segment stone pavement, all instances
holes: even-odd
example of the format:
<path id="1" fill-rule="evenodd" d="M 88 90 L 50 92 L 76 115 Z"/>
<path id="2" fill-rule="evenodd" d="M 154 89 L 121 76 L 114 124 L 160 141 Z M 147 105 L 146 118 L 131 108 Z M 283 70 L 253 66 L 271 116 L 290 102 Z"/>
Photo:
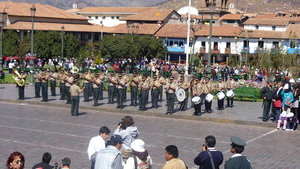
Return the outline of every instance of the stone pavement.
<path id="1" fill-rule="evenodd" d="M 128 106 L 130 103 L 130 93 L 127 93 L 127 100 L 124 104 L 126 107 L 123 109 L 116 109 L 116 103 L 112 104 L 107 104 L 107 93 L 108 92 L 104 91 L 104 99 L 99 101 L 99 106 L 95 107 L 91 105 L 93 105 L 92 97 L 90 97 L 90 102 L 82 102 L 82 93 L 81 96 L 80 109 L 89 110 L 94 110 L 116 112 L 120 112 L 128 114 L 137 114 L 151 116 L 167 116 L 171 118 L 208 121 L 226 123 L 250 125 L 260 126 L 267 127 L 271 127 L 275 128 L 277 125 L 269 121 L 270 122 L 262 122 L 261 118 L 262 114 L 261 102 L 254 102 L 234 101 L 234 108 L 227 108 L 223 110 L 217 110 L 217 102 L 214 98 L 212 105 L 213 113 L 205 113 L 200 116 L 193 116 L 194 108 L 191 108 L 190 97 L 188 103 L 188 111 L 177 111 L 171 115 L 165 115 L 167 107 L 165 105 L 165 94 L 163 97 L 163 102 L 159 102 L 159 108 L 155 109 L 149 109 L 151 106 L 151 96 L 149 96 L 149 102 L 147 105 L 148 110 L 144 111 L 138 111 L 138 107 Z M 34 86 L 25 86 L 25 100 L 18 100 L 18 89 L 15 84 L 0 84 L 0 101 L 5 102 L 11 102 L 20 103 L 24 102 L 28 104 L 37 105 L 51 106 L 58 107 L 70 107 L 70 105 L 67 105 L 65 100 L 59 100 L 59 88 L 56 88 L 57 96 L 50 96 L 51 92 L 49 87 L 48 95 L 49 93 L 48 102 L 41 102 L 42 98 L 34 98 Z M 175 104 L 175 110 L 179 108 L 179 104 Z M 200 108 L 204 109 L 204 105 Z M 226 99 L 225 104 L 226 106 Z"/>

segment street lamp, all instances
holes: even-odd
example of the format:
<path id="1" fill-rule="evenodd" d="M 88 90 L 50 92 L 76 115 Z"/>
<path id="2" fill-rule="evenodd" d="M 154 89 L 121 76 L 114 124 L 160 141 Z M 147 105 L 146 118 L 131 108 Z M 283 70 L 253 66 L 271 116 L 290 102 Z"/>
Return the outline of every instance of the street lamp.
<path id="1" fill-rule="evenodd" d="M 61 52 L 61 56 L 63 60 L 64 55 L 64 51 L 63 53 L 64 47 L 64 30 L 65 28 L 62 24 L 61 30 L 63 31 L 61 32 L 62 36 L 61 43 L 62 43 Z"/>
<path id="2" fill-rule="evenodd" d="M 246 54 L 245 65 L 247 65 L 248 58 L 248 54 L 250 51 L 249 52 L 250 48 L 249 39 L 250 37 L 251 39 L 253 32 L 252 30 L 245 30 L 241 31 L 246 34 L 245 35 L 247 40 L 247 47 L 246 45 L 247 49 Z"/>
<path id="3" fill-rule="evenodd" d="M 102 25 L 101 28 L 101 33 L 100 38 L 101 36 L 100 40 L 102 40 L 103 36 L 103 14 L 101 12 L 101 19 L 100 24 Z"/>
<path id="4" fill-rule="evenodd" d="M 0 22 L 0 69 L 3 69 L 2 64 L 3 66 L 2 52 L 2 42 L 3 44 L 2 35 L 2 29 L 4 22 L 3 24 L 3 20 L 1 17 Z"/>
<path id="5" fill-rule="evenodd" d="M 34 49 L 33 51 L 34 47 L 34 36 L 33 38 L 34 34 L 34 20 L 36 9 L 34 5 L 30 8 L 32 20 L 32 24 L 31 39 L 31 57 L 30 64 L 34 67 L 33 57 Z M 34 71 L 31 71 L 30 82 L 29 86 L 30 85 L 33 85 L 33 75 Z"/>
<path id="6" fill-rule="evenodd" d="M 213 13 L 215 10 L 216 3 L 215 0 L 211 0 L 213 1 L 208 2 L 207 6 L 208 6 L 211 13 L 210 18 L 210 26 L 209 43 L 208 41 L 209 45 L 208 61 L 208 65 L 207 67 L 208 73 L 211 73 L 211 47 L 212 31 L 212 25 Z"/>
<path id="7" fill-rule="evenodd" d="M 195 48 L 195 39 L 196 41 L 195 32 L 196 32 L 201 29 L 203 28 L 200 26 L 196 27 L 196 25 L 193 25 L 191 29 L 193 32 L 193 53 L 191 59 L 191 67 L 192 71 L 191 69 L 192 74 L 194 74 L 194 65 L 195 51 L 194 52 Z"/>

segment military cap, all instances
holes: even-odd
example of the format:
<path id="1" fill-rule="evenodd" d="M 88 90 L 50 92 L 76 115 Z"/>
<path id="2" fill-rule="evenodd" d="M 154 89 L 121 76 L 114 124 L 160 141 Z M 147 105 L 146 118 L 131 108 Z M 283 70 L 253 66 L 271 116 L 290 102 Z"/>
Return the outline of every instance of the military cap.
<path id="1" fill-rule="evenodd" d="M 184 76 L 181 76 L 180 79 L 184 79 Z"/>
<path id="2" fill-rule="evenodd" d="M 229 78 L 233 78 L 232 74 L 231 76 L 230 74 Z"/>
<path id="3" fill-rule="evenodd" d="M 171 75 L 170 80 L 173 80 L 175 78 L 172 76 Z"/>
<path id="4" fill-rule="evenodd" d="M 88 72 L 88 69 L 86 69 L 85 72 Z"/>
<path id="5" fill-rule="evenodd" d="M 121 74 L 117 75 L 120 77 L 123 75 Z"/>
<path id="6" fill-rule="evenodd" d="M 234 146 L 241 146 L 242 147 L 246 145 L 246 142 L 240 138 L 233 136 L 231 137 L 230 138 L 230 139 L 232 143 L 231 145 Z"/>
<path id="7" fill-rule="evenodd" d="M 133 71 L 133 74 L 137 74 L 137 71 Z"/>
<path id="8" fill-rule="evenodd" d="M 152 76 L 155 78 L 158 76 L 156 75 Z"/>
<path id="9" fill-rule="evenodd" d="M 96 72 L 95 77 L 99 77 L 99 73 L 98 75 Z"/>
<path id="10" fill-rule="evenodd" d="M 22 72 L 24 72 L 24 70 L 19 71 Z"/>

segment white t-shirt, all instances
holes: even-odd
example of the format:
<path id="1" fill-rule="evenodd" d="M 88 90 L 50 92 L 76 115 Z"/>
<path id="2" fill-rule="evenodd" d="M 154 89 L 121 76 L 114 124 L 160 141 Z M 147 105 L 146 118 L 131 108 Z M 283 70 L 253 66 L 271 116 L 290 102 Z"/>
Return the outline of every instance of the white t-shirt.
<path id="1" fill-rule="evenodd" d="M 98 152 L 101 150 L 106 148 L 105 146 L 105 142 L 101 136 L 99 135 L 94 137 L 90 140 L 90 142 L 87 150 L 88 154 L 88 157 L 90 161 L 90 157 L 97 151 Z"/>

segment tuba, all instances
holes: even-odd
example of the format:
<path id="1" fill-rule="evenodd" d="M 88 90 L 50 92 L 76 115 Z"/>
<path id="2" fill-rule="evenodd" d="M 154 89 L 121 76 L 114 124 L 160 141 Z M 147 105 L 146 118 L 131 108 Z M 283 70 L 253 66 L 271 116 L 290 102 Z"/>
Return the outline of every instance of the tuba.
<path id="1" fill-rule="evenodd" d="M 15 67 L 12 71 L 13 76 L 12 74 L 12 76 L 13 78 L 20 87 L 23 87 L 25 84 L 25 80 L 23 79 L 19 79 L 21 76 L 17 69 Z"/>

